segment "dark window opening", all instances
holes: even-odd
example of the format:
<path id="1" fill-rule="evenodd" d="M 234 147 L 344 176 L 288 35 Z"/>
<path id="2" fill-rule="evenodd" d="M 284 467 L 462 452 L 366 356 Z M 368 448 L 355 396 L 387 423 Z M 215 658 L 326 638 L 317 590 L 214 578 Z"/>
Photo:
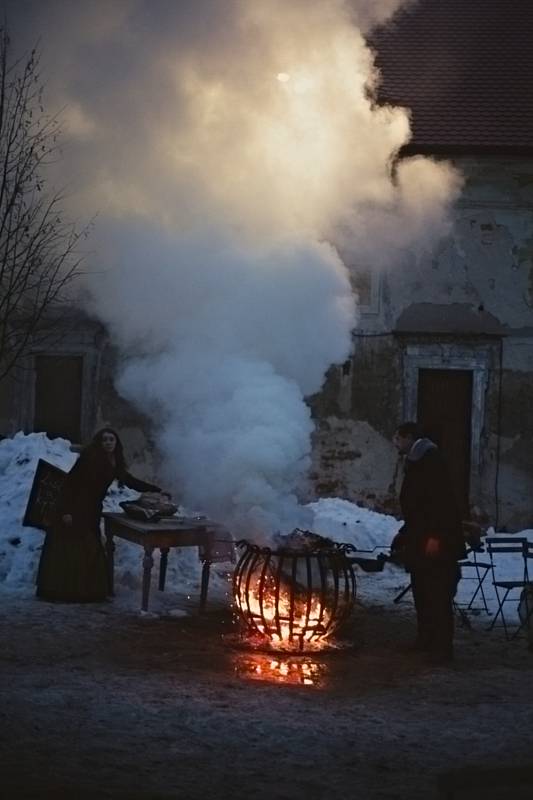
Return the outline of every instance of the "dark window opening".
<path id="1" fill-rule="evenodd" d="M 83 358 L 79 356 L 35 356 L 35 386 L 34 431 L 45 431 L 50 438 L 62 437 L 77 443 L 81 442 L 81 415 Z"/>

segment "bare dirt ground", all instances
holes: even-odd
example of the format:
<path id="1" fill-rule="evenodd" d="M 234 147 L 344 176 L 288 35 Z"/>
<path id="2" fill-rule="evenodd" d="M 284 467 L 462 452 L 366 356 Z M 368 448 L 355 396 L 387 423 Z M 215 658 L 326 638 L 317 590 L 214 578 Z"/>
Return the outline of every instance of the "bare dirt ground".
<path id="1" fill-rule="evenodd" d="M 486 632 L 487 617 L 474 618 L 472 630 L 458 628 L 456 664 L 451 668 L 429 668 L 420 657 L 401 653 L 399 645 L 413 636 L 413 612 L 411 604 L 359 606 L 344 636 L 357 644 L 353 649 L 287 662 L 248 653 L 230 646 L 232 621 L 227 609 L 215 606 L 203 617 L 145 619 L 115 603 L 83 606 L 50 604 L 2 592 L 0 721 L 2 778 L 1 798 L 155 800 L 230 798 L 234 800 L 324 800 L 350 798 L 365 800 L 407 800 L 437 797 L 437 775 L 463 765 L 496 766 L 531 763 L 533 734 L 533 657 L 523 639 L 507 643 L 500 631 Z M 472 792 L 457 797 L 496 797 L 486 787 L 479 795 Z M 507 792 L 508 797 L 532 796 Z"/>

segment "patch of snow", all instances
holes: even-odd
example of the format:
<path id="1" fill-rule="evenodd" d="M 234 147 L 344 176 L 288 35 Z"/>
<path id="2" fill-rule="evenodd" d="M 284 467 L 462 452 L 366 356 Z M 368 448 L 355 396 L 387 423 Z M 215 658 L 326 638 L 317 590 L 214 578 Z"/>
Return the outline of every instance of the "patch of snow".
<path id="1" fill-rule="evenodd" d="M 66 471 L 70 470 L 77 458 L 68 441 L 60 438 L 51 440 L 43 433 L 18 434 L 0 441 L 0 583 L 5 591 L 27 593 L 33 590 L 44 533 L 37 529 L 23 526 L 22 522 L 38 461 L 42 459 Z M 335 541 L 353 544 L 357 550 L 371 558 L 387 551 L 402 522 L 391 516 L 376 512 L 339 498 L 323 498 L 306 506 L 313 516 L 312 530 Z M 117 539 L 115 554 L 115 580 L 117 595 L 114 601 L 119 606 L 138 609 L 141 582 L 143 554 L 139 546 Z M 201 567 L 196 548 L 189 547 L 171 551 L 169 558 L 166 583 L 168 594 L 177 591 L 191 599 L 200 595 Z M 409 576 L 400 568 L 387 563 L 382 573 L 365 573 L 356 567 L 358 596 L 364 603 L 390 603 L 397 593 L 409 583 Z M 216 564 L 211 569 L 209 596 L 220 601 L 231 602 L 231 569 L 230 565 Z M 137 498 L 139 494 L 115 483 L 111 486 L 104 503 L 105 511 L 120 511 L 120 502 Z M 470 581 L 461 581 L 457 600 L 464 602 L 475 587 Z M 495 609 L 495 597 L 489 575 L 484 586 L 491 611 Z M 158 568 L 158 554 L 156 550 L 152 580 L 155 585 Z M 502 578 L 512 576 L 512 567 L 503 564 Z M 159 593 L 153 590 L 149 599 L 155 610 Z M 533 542 L 533 528 L 519 533 Z M 177 609 L 174 615 L 188 612 Z M 488 535 L 495 535 L 494 529 L 489 529 Z M 163 613 L 174 613 L 168 609 Z"/>

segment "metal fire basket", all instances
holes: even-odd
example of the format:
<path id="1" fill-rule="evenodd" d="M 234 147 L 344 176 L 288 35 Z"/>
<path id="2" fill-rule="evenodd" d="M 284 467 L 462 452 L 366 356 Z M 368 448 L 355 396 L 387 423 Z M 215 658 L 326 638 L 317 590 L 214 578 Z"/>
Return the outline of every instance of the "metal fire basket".
<path id="1" fill-rule="evenodd" d="M 244 549 L 235 569 L 233 586 L 236 607 L 250 634 L 258 636 L 270 647 L 300 651 L 330 637 L 350 615 L 355 601 L 356 582 L 351 559 L 347 555 L 353 546 L 329 541 L 326 547 L 322 546 L 312 549 L 271 548 L 258 546 L 242 539 L 236 546 Z"/>

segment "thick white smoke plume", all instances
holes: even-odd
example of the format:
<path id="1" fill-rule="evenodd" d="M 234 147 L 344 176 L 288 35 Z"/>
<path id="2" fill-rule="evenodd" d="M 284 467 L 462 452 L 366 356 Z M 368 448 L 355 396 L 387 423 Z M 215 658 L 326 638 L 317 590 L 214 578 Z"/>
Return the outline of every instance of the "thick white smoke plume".
<path id="1" fill-rule="evenodd" d="M 301 524 L 296 496 L 308 468 L 312 423 L 304 397 L 319 390 L 328 366 L 348 358 L 356 312 L 349 276 L 333 245 L 366 267 L 400 262 L 408 248 L 427 247 L 446 230 L 448 207 L 458 187 L 458 178 L 448 167 L 423 158 L 403 161 L 392 178 L 391 162 L 409 136 L 409 116 L 405 110 L 376 107 L 371 99 L 377 78 L 363 32 L 398 8 L 400 0 L 223 0 L 174 3 L 127 0 L 104 6 L 53 2 L 40 11 L 45 47 L 53 36 L 54 15 L 62 14 L 62 37 L 55 52 L 54 93 L 66 102 L 69 140 L 65 164 L 85 193 L 72 202 L 81 210 L 100 208 L 97 234 L 100 273 L 91 280 L 92 308 L 110 328 L 125 358 L 118 389 L 152 418 L 168 479 L 178 487 L 181 501 L 238 527 L 269 530 Z"/>
<path id="2" fill-rule="evenodd" d="M 346 271 L 331 246 L 294 236 L 270 243 L 243 243 L 208 229 L 200 233 L 167 237 L 159 230 L 151 244 L 145 236 L 141 253 L 121 245 L 121 260 L 125 258 L 123 282 L 114 270 L 113 277 L 123 288 L 131 325 L 115 312 L 118 294 L 112 290 L 99 296 L 98 307 L 127 351 L 133 354 L 119 380 L 119 390 L 148 413 L 157 424 L 159 448 L 165 457 L 169 480 L 178 476 L 181 498 L 187 505 L 205 510 L 237 527 L 240 520 L 261 530 L 305 524 L 294 493 L 307 472 L 312 422 L 303 397 L 319 389 L 329 365 L 346 357 L 350 349 L 350 332 L 354 322 L 354 304 Z"/>

